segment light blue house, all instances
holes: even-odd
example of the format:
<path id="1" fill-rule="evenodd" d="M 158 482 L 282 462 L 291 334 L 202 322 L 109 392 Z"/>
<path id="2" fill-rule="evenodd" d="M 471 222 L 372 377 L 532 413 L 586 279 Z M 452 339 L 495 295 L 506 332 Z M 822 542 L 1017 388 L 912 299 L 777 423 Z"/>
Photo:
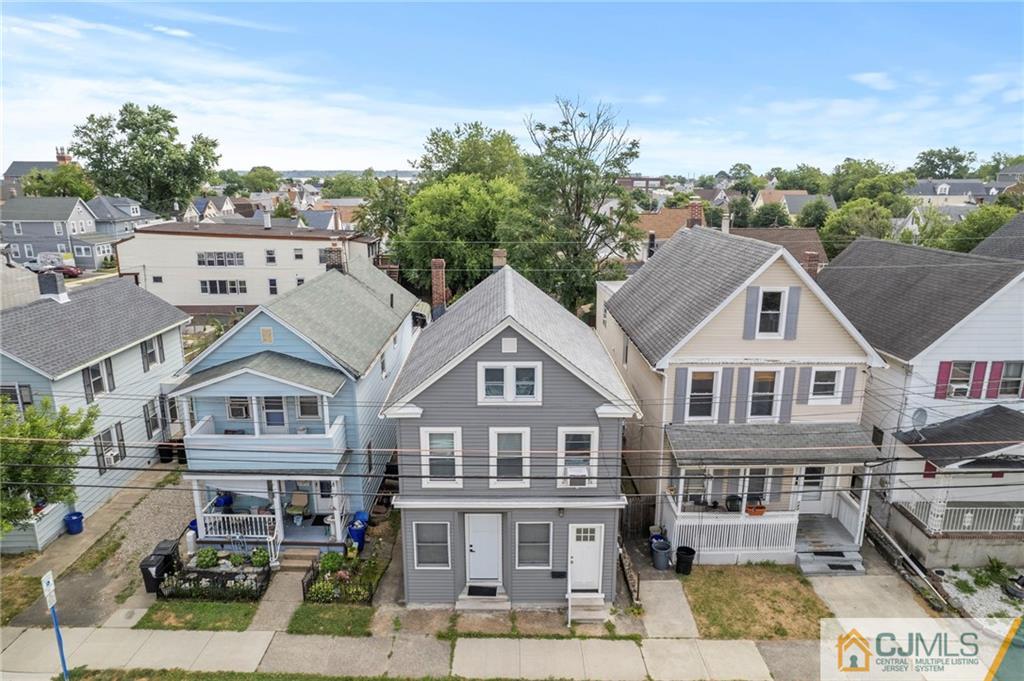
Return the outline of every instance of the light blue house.
<path id="1" fill-rule="evenodd" d="M 417 299 L 375 267 L 359 262 L 349 265 L 329 257 L 327 272 L 257 308 L 181 371 L 185 378 L 169 392 L 183 414 L 188 414 L 184 439 L 188 460 L 186 478 L 192 480 L 199 539 L 216 544 L 238 541 L 267 546 L 275 560 L 282 544 L 319 545 L 343 542 L 350 514 L 371 508 L 397 443 L 393 423 L 378 418 L 378 411 L 417 334 L 413 313 Z"/>

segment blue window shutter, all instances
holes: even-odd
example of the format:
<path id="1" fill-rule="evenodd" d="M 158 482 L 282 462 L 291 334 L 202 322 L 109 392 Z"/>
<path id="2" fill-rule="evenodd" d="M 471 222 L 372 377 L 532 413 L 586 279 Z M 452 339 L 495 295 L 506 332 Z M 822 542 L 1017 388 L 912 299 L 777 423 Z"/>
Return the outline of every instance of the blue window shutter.
<path id="1" fill-rule="evenodd" d="M 684 367 L 680 367 L 675 369 L 675 383 L 673 407 L 673 423 L 685 423 L 686 399 L 686 393 L 688 369 Z"/>
<path id="2" fill-rule="evenodd" d="M 784 340 L 795 340 L 797 335 L 797 325 L 799 312 L 801 293 L 801 287 L 797 286 L 789 287 L 787 298 L 786 321 L 785 320 Z"/>
<path id="3" fill-rule="evenodd" d="M 853 403 L 854 392 L 856 385 L 857 371 L 857 367 L 851 366 L 845 368 L 841 400 L 841 404 L 847 405 Z"/>
<path id="4" fill-rule="evenodd" d="M 794 396 L 793 390 L 796 377 L 796 367 L 785 367 L 783 374 L 782 390 L 780 396 L 781 400 L 779 414 L 779 423 L 790 423 L 791 421 L 793 400 Z"/>
<path id="5" fill-rule="evenodd" d="M 734 371 L 732 367 L 726 367 L 721 370 L 720 378 L 721 384 L 718 411 L 718 423 L 723 424 L 727 424 L 730 420 L 733 380 L 733 375 Z"/>
<path id="6" fill-rule="evenodd" d="M 742 424 L 747 422 L 748 399 L 750 388 L 751 371 L 749 367 L 740 367 L 738 370 L 737 392 L 735 402 L 734 423 Z"/>
<path id="7" fill-rule="evenodd" d="M 756 338 L 757 322 L 757 312 L 759 304 L 760 292 L 760 287 L 752 286 L 747 288 L 746 293 L 746 301 L 744 321 L 743 340 L 752 340 Z"/>
<path id="8" fill-rule="evenodd" d="M 797 386 L 796 399 L 798 404 L 807 405 L 809 401 L 812 373 L 812 367 L 801 367 L 799 371 L 799 377 Z"/>

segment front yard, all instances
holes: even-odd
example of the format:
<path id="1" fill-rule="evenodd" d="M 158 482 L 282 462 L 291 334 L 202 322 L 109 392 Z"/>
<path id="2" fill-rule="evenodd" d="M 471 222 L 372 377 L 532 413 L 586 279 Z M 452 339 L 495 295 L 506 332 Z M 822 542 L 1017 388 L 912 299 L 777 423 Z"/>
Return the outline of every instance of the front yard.
<path id="1" fill-rule="evenodd" d="M 196 630 L 231 631 L 243 631 L 247 629 L 255 614 L 258 606 L 258 602 L 225 602 L 182 600 L 160 600 L 153 604 L 134 628 L 141 629 Z"/>
<path id="2" fill-rule="evenodd" d="M 371 636 L 370 625 L 374 615 L 374 608 L 369 606 L 334 603 L 327 604 L 313 603 L 302 603 L 294 613 L 287 630 L 290 634 L 345 636 Z"/>
<path id="3" fill-rule="evenodd" d="M 691 575 L 682 578 L 683 587 L 702 638 L 714 639 L 793 640 L 819 639 L 819 619 L 834 616 L 795 566 L 768 564 L 750 564 L 741 566 L 696 566 Z"/>
<path id="4" fill-rule="evenodd" d="M 7 625 L 13 618 L 41 596 L 42 592 L 40 578 L 21 574 L 20 569 L 35 560 L 38 554 L 31 553 L 9 557 L 0 557 L 0 595 L 0 624 Z"/>

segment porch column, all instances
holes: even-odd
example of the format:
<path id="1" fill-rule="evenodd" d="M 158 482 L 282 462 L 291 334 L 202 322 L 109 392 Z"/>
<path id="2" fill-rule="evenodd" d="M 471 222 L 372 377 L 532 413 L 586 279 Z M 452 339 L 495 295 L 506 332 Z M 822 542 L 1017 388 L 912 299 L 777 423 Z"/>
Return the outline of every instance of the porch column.
<path id="1" fill-rule="evenodd" d="M 678 477 L 677 484 L 676 507 L 680 510 L 682 509 L 684 493 L 684 485 L 686 477 L 685 473 L 685 469 L 681 469 L 679 479 Z"/>
<path id="2" fill-rule="evenodd" d="M 203 514 L 203 506 L 204 508 L 203 498 L 199 486 L 199 480 L 192 480 L 192 486 L 195 515 L 197 522 L 197 533 L 199 539 L 204 539 L 206 535 L 205 520 Z"/>
<path id="3" fill-rule="evenodd" d="M 278 480 L 271 480 L 273 491 L 273 501 L 275 521 L 276 528 L 275 533 L 275 539 L 283 539 L 284 535 L 284 521 L 283 508 L 280 488 L 283 481 Z"/>
<path id="4" fill-rule="evenodd" d="M 335 479 L 331 481 L 332 501 L 332 507 L 334 520 L 335 538 L 339 543 L 343 540 L 342 513 L 342 508 L 344 501 L 341 491 L 340 479 Z"/>
<path id="5" fill-rule="evenodd" d="M 927 528 L 930 533 L 938 533 L 942 531 L 944 522 L 944 518 L 946 507 L 946 495 L 930 500 L 927 519 Z"/>
<path id="6" fill-rule="evenodd" d="M 862 484 L 859 510 L 858 531 L 855 539 L 858 546 L 862 543 L 865 532 L 868 509 L 872 475 L 870 469 L 865 468 L 862 478 Z"/>
<path id="7" fill-rule="evenodd" d="M 330 427 L 330 420 L 328 402 L 328 398 L 325 396 L 321 396 L 320 398 L 323 421 L 324 433 L 326 434 Z"/>
<path id="8" fill-rule="evenodd" d="M 254 431 L 254 435 L 259 436 L 260 434 L 258 400 L 257 396 L 250 396 L 250 406 L 252 415 Z"/>
<path id="9" fill-rule="evenodd" d="M 192 421 L 187 398 L 177 397 L 179 398 L 172 398 L 175 399 L 179 416 L 179 420 L 184 424 L 186 433 L 190 432 L 195 425 Z"/>
<path id="10" fill-rule="evenodd" d="M 747 503 L 747 498 L 749 478 L 749 468 L 744 468 L 742 469 L 737 469 L 740 475 L 740 483 L 741 501 L 740 514 L 743 518 L 747 517 L 746 507 Z"/>

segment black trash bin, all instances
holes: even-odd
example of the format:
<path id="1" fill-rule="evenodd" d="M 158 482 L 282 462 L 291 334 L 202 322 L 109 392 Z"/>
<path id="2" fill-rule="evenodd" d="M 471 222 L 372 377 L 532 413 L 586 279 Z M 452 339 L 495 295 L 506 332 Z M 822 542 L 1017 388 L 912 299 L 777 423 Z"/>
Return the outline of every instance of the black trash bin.
<path id="1" fill-rule="evenodd" d="M 686 546 L 678 546 L 676 553 L 676 563 L 675 570 L 677 574 L 687 575 L 691 574 L 692 567 L 696 552 L 693 548 Z"/>
<path id="2" fill-rule="evenodd" d="M 177 571 L 180 567 L 181 563 L 178 542 L 175 540 L 161 540 L 153 551 L 151 555 L 165 556 L 169 559 L 164 566 L 165 574 L 169 572 L 172 573 Z"/>
<path id="3" fill-rule="evenodd" d="M 160 463 L 171 463 L 175 457 L 175 448 L 173 444 L 169 443 L 162 443 L 157 445 L 157 451 Z"/>
<path id="4" fill-rule="evenodd" d="M 165 564 L 168 560 L 168 556 L 163 556 L 151 554 L 142 559 L 139 565 L 145 587 L 146 593 L 158 593 L 159 586 L 165 574 Z"/>

